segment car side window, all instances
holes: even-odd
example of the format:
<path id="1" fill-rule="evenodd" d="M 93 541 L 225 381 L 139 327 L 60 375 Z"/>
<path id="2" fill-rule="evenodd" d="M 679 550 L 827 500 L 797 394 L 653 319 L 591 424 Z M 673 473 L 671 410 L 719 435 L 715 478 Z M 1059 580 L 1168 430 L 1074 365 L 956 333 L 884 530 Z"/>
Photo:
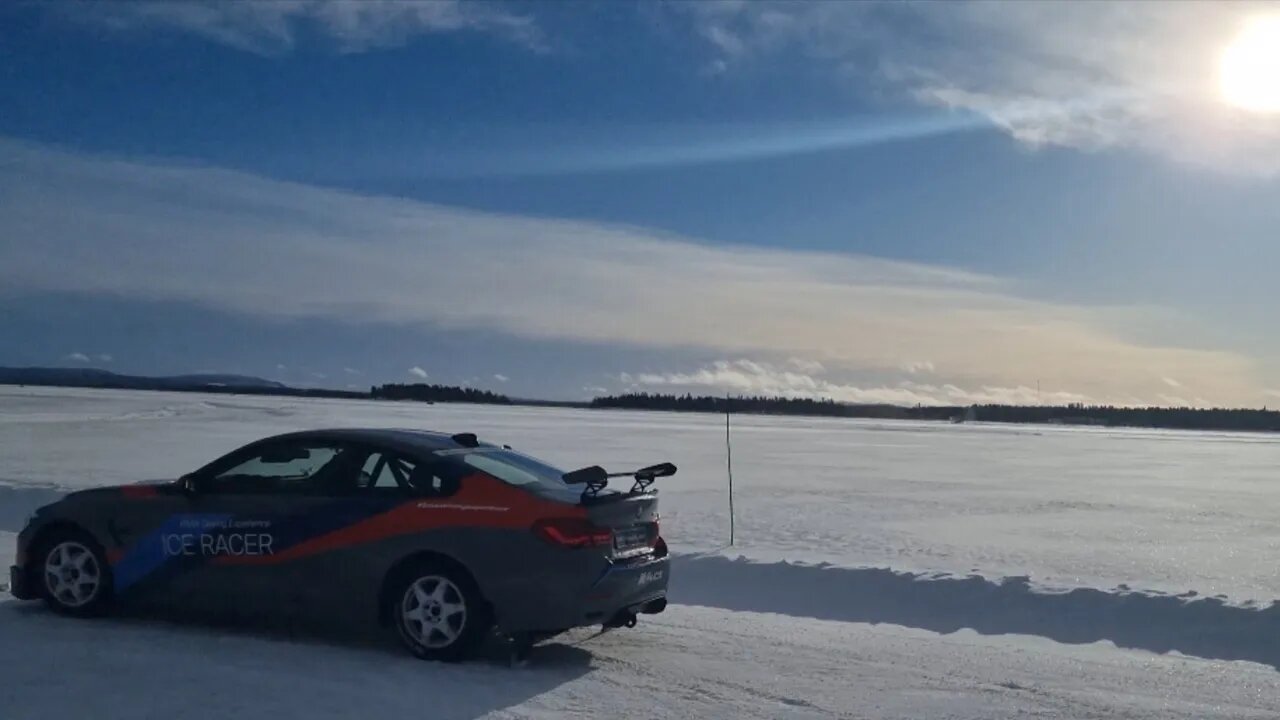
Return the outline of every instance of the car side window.
<path id="1" fill-rule="evenodd" d="M 408 479 L 414 468 L 412 462 L 391 454 L 379 452 L 373 452 L 368 455 L 360 471 L 356 484 L 358 490 L 382 494 L 408 491 L 410 486 Z"/>
<path id="2" fill-rule="evenodd" d="M 457 492 L 461 483 L 461 474 L 451 465 L 445 463 L 435 462 L 419 465 L 411 475 L 409 481 L 416 494 L 429 497 L 448 497 Z"/>
<path id="3" fill-rule="evenodd" d="M 369 454 L 362 466 L 357 483 L 360 492 L 374 494 L 406 493 L 419 496 L 440 497 L 451 495 L 458 489 L 458 482 L 450 468 L 440 463 L 421 463 L 393 453 L 376 451 Z"/>
<path id="4" fill-rule="evenodd" d="M 311 441 L 273 443 L 259 448 L 245 459 L 213 475 L 204 487 L 205 491 L 217 494 L 308 494 L 323 492 L 325 488 L 341 485 L 344 479 L 343 460 L 341 449 L 336 445 Z"/>

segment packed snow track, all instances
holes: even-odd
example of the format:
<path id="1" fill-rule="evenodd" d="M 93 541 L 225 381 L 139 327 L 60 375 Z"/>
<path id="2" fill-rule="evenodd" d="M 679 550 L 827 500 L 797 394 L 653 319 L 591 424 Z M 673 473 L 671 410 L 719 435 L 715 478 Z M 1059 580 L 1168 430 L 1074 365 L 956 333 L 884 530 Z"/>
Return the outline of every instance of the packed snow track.
<path id="1" fill-rule="evenodd" d="M 926 613 L 944 623 L 963 623 L 972 599 L 945 589 L 923 592 L 913 612 L 891 593 L 880 602 L 846 585 L 858 578 L 839 569 L 762 565 L 719 557 L 687 558 L 680 563 L 693 605 L 676 605 L 632 630 L 574 632 L 536 649 L 528 667 L 508 668 L 501 643 L 491 643 L 481 660 L 461 665 L 422 663 L 377 638 L 130 618 L 79 620 L 55 616 L 38 603 L 0 602 L 0 671 L 7 678 L 0 693 L 0 716 L 10 720 L 92 717 L 220 718 L 225 717 L 326 718 L 415 716 L 430 708 L 435 718 L 577 717 L 742 718 L 1274 718 L 1280 710 L 1280 675 L 1268 664 L 1207 659 L 1120 648 L 1103 637 L 1086 644 L 1068 644 L 1034 635 L 1034 609 L 1010 607 L 1028 635 L 983 635 L 968 629 L 945 632 L 871 621 L 873 613 L 910 625 L 911 612 Z M 818 602 L 814 573 L 837 573 L 831 597 Z M 1080 607 L 1085 635 L 1091 620 L 1108 629 L 1093 602 Z M 867 623 L 812 617 L 862 616 Z M 799 583 L 790 589 L 766 585 L 770 580 Z M 998 632 L 998 625 L 978 623 L 984 632 Z M 760 582 L 754 595 L 742 586 Z"/>

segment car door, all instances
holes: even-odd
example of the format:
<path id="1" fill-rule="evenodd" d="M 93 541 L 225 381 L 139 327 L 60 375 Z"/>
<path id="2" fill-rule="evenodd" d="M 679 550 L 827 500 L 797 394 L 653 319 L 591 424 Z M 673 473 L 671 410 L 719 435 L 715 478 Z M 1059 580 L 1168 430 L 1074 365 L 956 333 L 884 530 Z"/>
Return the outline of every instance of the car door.
<path id="1" fill-rule="evenodd" d="M 377 588 L 389 560 L 381 542 L 401 530 L 403 505 L 417 496 L 409 479 L 418 463 L 401 453 L 374 445 L 349 444 L 346 449 L 354 469 L 354 482 L 331 486 L 324 490 L 324 501 L 316 507 L 312 516 L 313 537 L 294 550 L 290 571 L 302 610 L 312 615 L 329 616 L 349 610 L 367 594 L 352 590 Z"/>
<path id="2" fill-rule="evenodd" d="M 392 564 L 410 554 L 424 549 L 421 533 L 445 524 L 450 519 L 438 503 L 458 490 L 457 477 L 442 464 L 395 449 L 372 445 L 348 445 L 349 457 L 359 463 L 354 484 L 329 493 L 324 504 L 313 514 L 314 525 L 322 532 L 310 540 L 291 566 L 296 570 L 294 586 L 303 596 L 301 605 L 316 616 L 375 616 L 379 588 Z"/>
<path id="3" fill-rule="evenodd" d="M 313 439 L 286 439 L 257 444 L 194 478 L 194 489 L 183 514 L 168 523 L 176 529 L 166 540 L 165 552 L 176 556 L 189 569 L 174 579 L 173 590 L 196 608 L 254 616 L 287 615 L 295 611 L 305 595 L 305 573 L 298 568 L 308 542 L 327 531 L 327 512 L 335 499 L 355 483 L 358 459 L 341 442 Z"/>

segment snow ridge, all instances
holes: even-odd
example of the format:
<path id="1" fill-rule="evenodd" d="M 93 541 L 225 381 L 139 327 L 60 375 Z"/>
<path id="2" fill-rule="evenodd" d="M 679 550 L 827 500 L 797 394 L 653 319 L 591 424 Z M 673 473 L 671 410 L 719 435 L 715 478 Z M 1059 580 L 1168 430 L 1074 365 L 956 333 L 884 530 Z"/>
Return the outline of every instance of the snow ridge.
<path id="1" fill-rule="evenodd" d="M 857 568 L 787 562 L 764 563 L 714 554 L 678 556 L 673 565 L 672 598 L 673 603 L 837 621 L 897 625 L 950 634 L 966 628 L 984 635 L 1033 635 L 1072 645 L 1106 641 L 1121 647 L 1164 653 L 1173 651 L 1208 659 L 1254 661 L 1280 669 L 1280 605 L 1230 604 L 1221 597 L 1200 597 L 1194 590 L 1180 595 L 1131 590 L 1124 586 L 1111 590 L 1084 588 L 1057 590 L 1035 586 L 1027 576 L 990 579 L 975 575 L 962 577 L 939 573 L 912 573 L 883 568 Z"/>

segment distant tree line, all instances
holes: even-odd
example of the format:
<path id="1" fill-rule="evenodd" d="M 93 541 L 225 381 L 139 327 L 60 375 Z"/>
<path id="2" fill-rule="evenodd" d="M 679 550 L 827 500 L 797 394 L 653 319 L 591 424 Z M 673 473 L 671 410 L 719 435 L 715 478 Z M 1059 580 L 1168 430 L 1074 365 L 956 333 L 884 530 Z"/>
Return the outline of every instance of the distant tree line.
<path id="1" fill-rule="evenodd" d="M 975 407 L 975 419 L 981 421 L 1029 423 L 1050 423 L 1211 430 L 1280 431 L 1280 412 L 1268 409 L 1222 408 L 1121 407 L 1102 405 L 1072 404 L 1064 406 L 1029 406 L 983 405 Z"/>
<path id="2" fill-rule="evenodd" d="M 454 386 L 417 383 L 419 384 L 388 384 L 371 387 L 370 396 L 375 399 L 410 400 L 432 402 L 451 402 L 512 405 L 512 400 L 507 396 L 484 390 Z"/>
<path id="3" fill-rule="evenodd" d="M 730 399 L 723 396 L 703 396 L 645 393 L 641 392 L 594 398 L 590 403 L 591 407 L 725 413 L 727 407 L 733 412 L 743 413 L 830 416 L 851 417 L 906 417 L 909 409 L 886 405 L 850 405 L 827 399 L 794 398 L 759 396 L 736 396 Z"/>
<path id="4" fill-rule="evenodd" d="M 727 410 L 736 413 L 824 416 L 886 419 L 976 421 L 1014 423 L 1115 426 L 1209 430 L 1280 431 L 1280 412 L 1266 409 L 1131 407 L 1073 404 L 1057 406 L 1026 406 L 989 404 L 969 406 L 923 406 L 907 407 L 878 404 L 848 404 L 825 399 L 790 398 L 757 396 L 743 397 L 704 396 L 643 393 L 628 393 L 594 398 L 590 407 L 723 413 Z"/>
<path id="5" fill-rule="evenodd" d="M 368 399 L 369 395 L 363 391 L 314 388 L 272 387 L 250 387 L 207 385 L 198 385 L 184 386 L 175 389 L 187 392 L 199 392 L 219 394 L 325 398 L 332 399 Z"/>

